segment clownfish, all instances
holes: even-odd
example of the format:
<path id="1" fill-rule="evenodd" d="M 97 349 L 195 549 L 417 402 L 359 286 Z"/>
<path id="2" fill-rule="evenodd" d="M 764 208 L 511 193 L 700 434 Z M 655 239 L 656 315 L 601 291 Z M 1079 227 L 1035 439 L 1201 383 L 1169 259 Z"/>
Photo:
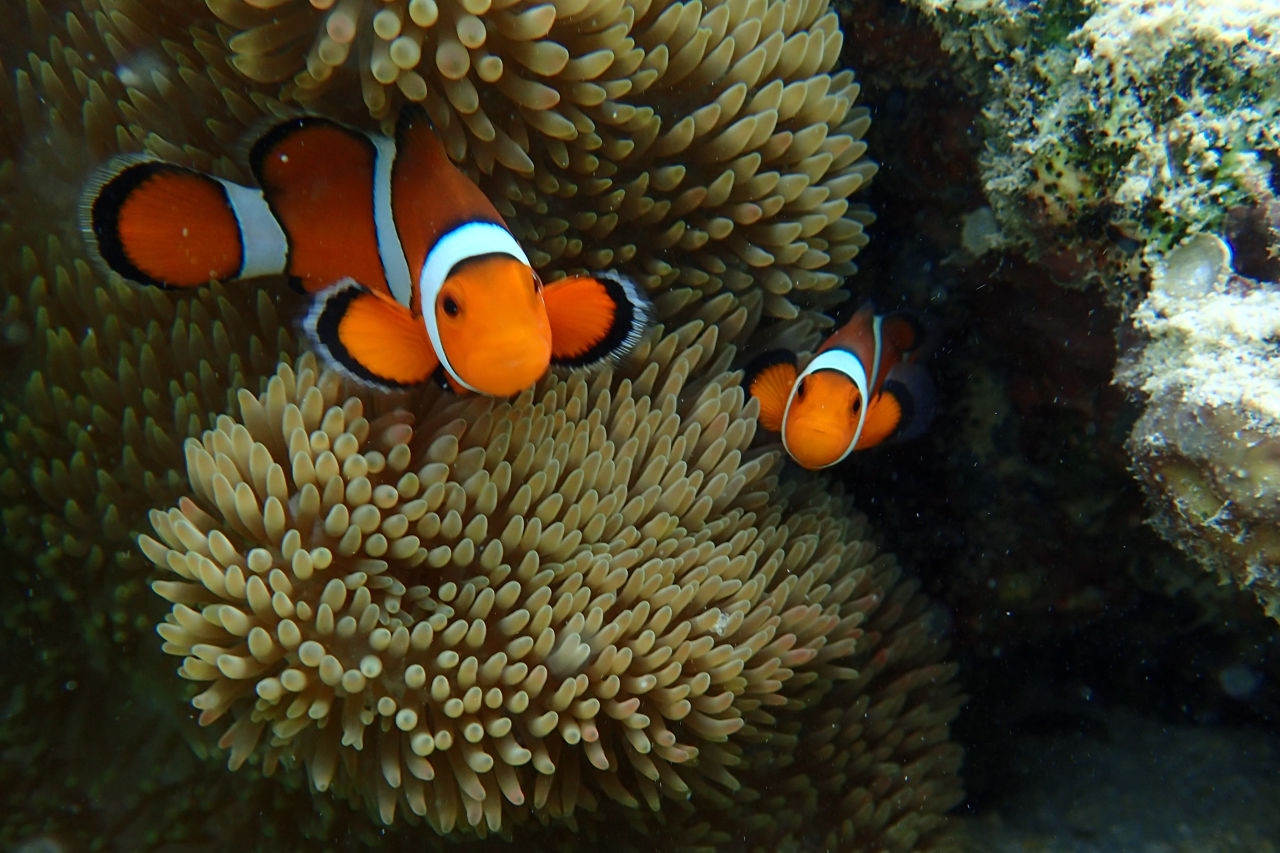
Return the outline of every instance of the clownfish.
<path id="1" fill-rule="evenodd" d="M 794 354 L 785 350 L 772 350 L 756 358 L 747 368 L 743 388 L 760 403 L 759 423 L 767 430 L 780 433 L 785 450 L 798 464 L 813 471 L 842 462 L 851 452 L 917 435 L 926 428 L 932 405 L 932 387 L 921 366 L 915 363 L 923 337 L 921 327 L 907 314 L 877 315 L 869 301 L 827 339 L 801 371 Z"/>
<path id="2" fill-rule="evenodd" d="M 615 273 L 570 277 L 544 284 L 492 203 L 448 158 L 423 110 L 411 107 L 401 112 L 394 138 L 366 133 L 315 115 L 294 118 L 272 127 L 252 146 L 248 161 L 259 188 L 244 186 L 167 162 L 133 159 L 109 165 L 89 185 L 81 214 L 89 241 L 108 268 L 137 283 L 175 289 L 282 274 L 314 298 L 303 325 L 318 351 L 348 374 L 382 389 L 403 388 L 435 378 L 454 390 L 508 397 L 533 385 L 552 366 L 588 366 L 625 353 L 639 340 L 648 318 L 647 304 L 632 282 Z"/>

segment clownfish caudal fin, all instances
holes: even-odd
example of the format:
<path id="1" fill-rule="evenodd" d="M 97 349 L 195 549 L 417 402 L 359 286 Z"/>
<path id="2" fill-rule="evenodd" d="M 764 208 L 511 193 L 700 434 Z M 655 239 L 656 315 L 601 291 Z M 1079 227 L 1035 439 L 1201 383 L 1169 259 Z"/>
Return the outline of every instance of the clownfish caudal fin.
<path id="1" fill-rule="evenodd" d="M 894 399 L 900 415 L 893 430 L 886 439 L 893 442 L 902 441 L 917 437 L 926 431 L 933 417 L 936 399 L 936 392 L 932 381 L 924 367 L 915 363 L 900 363 L 889 372 L 882 389 L 882 395 Z"/>
<path id="2" fill-rule="evenodd" d="M 356 379 L 384 389 L 402 388 L 427 381 L 440 364 L 431 344 L 425 326 L 405 308 L 387 296 L 371 292 L 350 279 L 345 279 L 318 294 L 305 322 L 305 328 L 318 350 L 341 369 Z"/>
<path id="3" fill-rule="evenodd" d="M 781 432 L 788 401 L 798 376 L 796 356 L 788 350 L 772 350 L 753 359 L 746 369 L 743 386 L 749 396 L 759 401 L 760 408 L 759 421 L 762 427 L 772 432 Z"/>
<path id="4" fill-rule="evenodd" d="M 601 273 L 593 276 L 571 276 L 544 286 L 543 294 L 552 336 L 552 364 L 566 367 L 588 367 L 608 359 L 624 356 L 638 343 L 649 322 L 649 304 L 631 281 L 615 273 Z"/>
<path id="5" fill-rule="evenodd" d="M 157 161 L 126 160 L 107 167 L 91 180 L 85 194 L 82 214 L 84 229 L 93 248 L 110 269 L 135 282 L 167 288 L 193 287 L 220 281 L 283 273 L 288 249 L 286 238 L 259 191 L 179 166 Z"/>

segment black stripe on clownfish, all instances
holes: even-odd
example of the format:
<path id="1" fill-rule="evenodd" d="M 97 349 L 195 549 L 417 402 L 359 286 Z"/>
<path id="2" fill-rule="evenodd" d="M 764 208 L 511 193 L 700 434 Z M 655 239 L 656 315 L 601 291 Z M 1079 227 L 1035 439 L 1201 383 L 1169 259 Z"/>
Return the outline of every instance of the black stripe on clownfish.
<path id="1" fill-rule="evenodd" d="M 409 107 L 402 112 L 393 138 L 366 133 L 314 115 L 294 118 L 272 127 L 252 145 L 248 161 L 258 186 L 246 187 L 170 163 L 132 158 L 111 163 L 88 185 L 84 206 L 85 233 L 106 267 L 135 282 L 169 288 L 189 288 L 217 281 L 284 275 L 315 298 L 303 325 L 319 351 L 354 378 L 383 388 L 412 387 L 441 372 L 452 389 L 504 396 L 529 388 L 551 365 L 590 366 L 630 350 L 649 320 L 647 303 L 633 283 L 614 273 L 573 276 L 544 285 L 497 211 L 478 187 L 450 162 L 421 108 Z"/>
<path id="2" fill-rule="evenodd" d="M 878 316 L 868 301 L 824 342 L 801 370 L 793 353 L 777 349 L 755 358 L 747 369 L 743 387 L 759 402 L 761 427 L 780 434 L 787 453 L 800 465 L 812 471 L 839 463 L 854 451 L 919 435 L 927 425 L 932 410 L 932 386 L 922 367 L 915 363 L 924 336 L 916 320 L 901 312 Z"/>

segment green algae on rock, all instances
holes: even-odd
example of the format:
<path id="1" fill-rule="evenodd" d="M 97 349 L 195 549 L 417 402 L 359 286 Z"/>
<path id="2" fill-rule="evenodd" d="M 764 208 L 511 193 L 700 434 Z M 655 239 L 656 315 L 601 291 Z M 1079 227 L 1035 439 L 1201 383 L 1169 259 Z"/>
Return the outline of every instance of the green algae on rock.
<path id="1" fill-rule="evenodd" d="M 1135 312 L 1135 325 L 1145 338 L 1125 356 L 1117 372 L 1117 382 L 1143 393 L 1148 401 L 1128 443 L 1136 472 L 1146 487 L 1156 511 L 1154 522 L 1161 534 L 1194 557 L 1224 583 L 1231 582 L 1253 593 L 1268 614 L 1280 621 L 1280 350 L 1280 283 L 1250 280 L 1233 272 L 1229 247 L 1215 235 L 1201 233 L 1155 262 L 1151 293 Z"/>
<path id="2" fill-rule="evenodd" d="M 1041 257 L 1058 255 L 1064 282 L 1100 281 L 1109 288 L 1136 289 L 1132 257 L 1114 249 L 1100 253 L 1100 245 L 1123 237 L 1164 252 L 1188 234 L 1220 227 L 1231 208 L 1256 204 L 1280 148 L 1274 128 L 1280 120 L 1280 21 L 1273 3 L 1256 0 L 1184 0 L 1163 3 L 1063 0 L 1031 4 L 1009 0 L 912 0 L 932 16 L 945 44 L 985 103 L 983 126 L 987 146 L 981 162 L 986 192 L 1008 244 Z"/>

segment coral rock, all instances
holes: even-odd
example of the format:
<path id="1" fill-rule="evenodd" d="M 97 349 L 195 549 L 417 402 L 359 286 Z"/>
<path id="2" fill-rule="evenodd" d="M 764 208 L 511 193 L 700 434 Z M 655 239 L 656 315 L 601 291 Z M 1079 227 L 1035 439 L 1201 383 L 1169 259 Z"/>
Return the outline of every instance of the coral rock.
<path id="1" fill-rule="evenodd" d="M 1255 281 L 1233 273 L 1229 248 L 1214 235 L 1200 234 L 1155 263 L 1152 290 L 1135 315 L 1135 325 L 1147 338 L 1123 359 L 1116 381 L 1147 394 L 1146 410 L 1134 428 L 1128 447 L 1156 508 L 1155 525 L 1164 536 L 1191 554 L 1224 582 L 1232 582 L 1254 593 L 1268 614 L 1280 621 L 1280 350 L 1280 283 Z"/>
<path id="2" fill-rule="evenodd" d="M 1280 144 L 1272 130 L 1280 118 L 1280 106 L 1273 93 L 1280 80 L 1280 28 L 1274 4 L 1255 0 L 1182 0 L 1154 3 L 1108 0 L 1097 2 L 1026 3 L 1019 0 L 911 0 L 932 16 L 945 46 L 956 58 L 962 74 L 984 101 L 986 150 L 981 162 L 985 189 L 1009 244 L 1061 268 L 1063 283 L 1102 283 L 1119 297 L 1136 292 L 1139 279 L 1128 255 L 1113 244 L 1130 240 L 1166 251 L 1190 233 L 1220 228 L 1231 208 L 1252 205 L 1265 195 Z"/>

